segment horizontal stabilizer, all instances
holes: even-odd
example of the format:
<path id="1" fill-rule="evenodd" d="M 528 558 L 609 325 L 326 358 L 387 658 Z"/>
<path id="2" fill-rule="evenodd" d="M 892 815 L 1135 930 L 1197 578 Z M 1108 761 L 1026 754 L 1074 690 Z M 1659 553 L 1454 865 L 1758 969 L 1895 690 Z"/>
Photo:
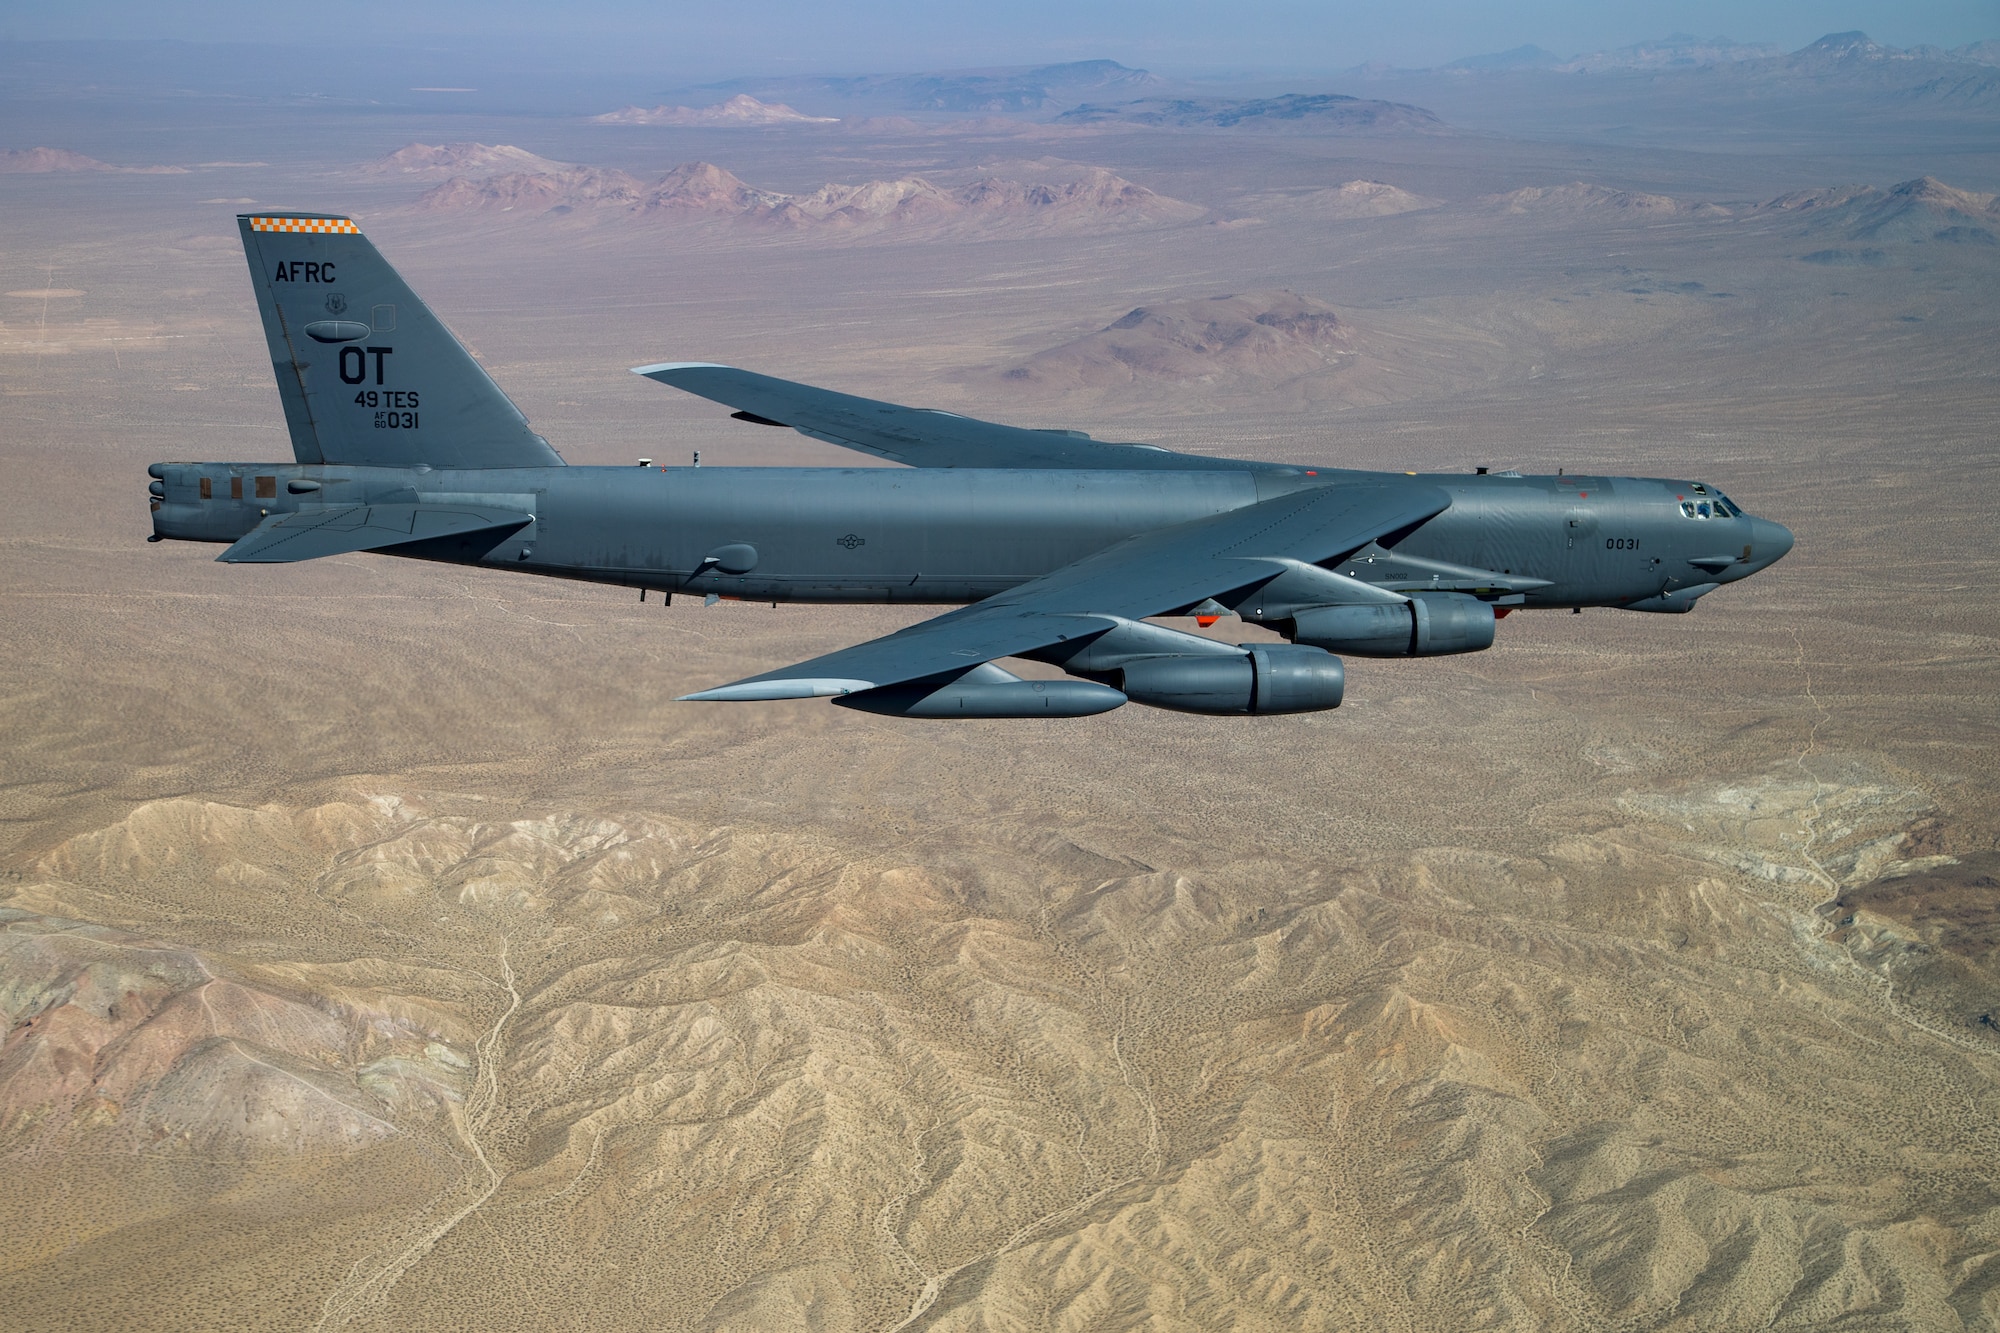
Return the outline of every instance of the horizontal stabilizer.
<path id="1" fill-rule="evenodd" d="M 392 548 L 444 537 L 489 534 L 494 540 L 533 521 L 533 515 L 517 510 L 453 506 L 392 504 L 316 509 L 269 516 L 258 527 L 225 550 L 217 559 L 225 563 L 289 563 L 335 555 Z"/>

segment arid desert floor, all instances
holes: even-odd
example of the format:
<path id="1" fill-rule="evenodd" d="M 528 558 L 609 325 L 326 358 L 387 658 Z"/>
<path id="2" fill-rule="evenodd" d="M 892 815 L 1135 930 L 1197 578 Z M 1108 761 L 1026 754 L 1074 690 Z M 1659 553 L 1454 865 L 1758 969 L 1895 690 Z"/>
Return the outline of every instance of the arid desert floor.
<path id="1" fill-rule="evenodd" d="M 1992 1329 L 2000 1324 L 2000 612 L 1992 531 L 2000 503 L 2000 154 L 1918 126 L 1717 140 L 1445 126 L 1283 133 L 992 120 L 715 127 L 540 117 L 41 103 L 9 142 L 175 172 L 16 169 L 0 184 L 0 1160 L 0 1325 L 10 1329 Z M 715 360 L 874 397 L 1196 451 L 1394 470 L 1502 468 L 1699 477 L 1798 534 L 1786 561 L 1681 615 L 1522 613 L 1479 656 L 1349 663 L 1348 703 L 1325 715 L 1227 720 L 1130 708 L 1079 722 L 912 723 L 801 703 L 697 706 L 674 696 L 890 631 L 923 611 L 677 601 L 361 554 L 292 566 L 220 566 L 211 546 L 145 543 L 148 462 L 290 457 L 232 217 L 252 205 L 349 212 L 572 463 L 872 464 L 628 375 L 644 361 Z"/>

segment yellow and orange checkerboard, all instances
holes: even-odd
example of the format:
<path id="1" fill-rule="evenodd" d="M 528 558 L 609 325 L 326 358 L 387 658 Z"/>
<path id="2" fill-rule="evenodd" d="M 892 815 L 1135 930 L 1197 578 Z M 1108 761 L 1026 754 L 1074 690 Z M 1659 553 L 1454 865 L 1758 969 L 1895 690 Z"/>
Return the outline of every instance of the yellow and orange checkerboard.
<path id="1" fill-rule="evenodd" d="M 254 217 L 250 219 L 252 231 L 276 232 L 342 234 L 360 234 L 358 226 L 351 220 L 343 218 Z"/>

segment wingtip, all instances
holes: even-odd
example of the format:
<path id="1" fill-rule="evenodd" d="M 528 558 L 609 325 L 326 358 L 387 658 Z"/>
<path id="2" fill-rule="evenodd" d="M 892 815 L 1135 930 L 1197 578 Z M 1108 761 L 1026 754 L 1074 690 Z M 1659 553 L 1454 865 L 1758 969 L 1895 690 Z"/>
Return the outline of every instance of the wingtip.
<path id="1" fill-rule="evenodd" d="M 630 368 L 630 373 L 641 376 L 650 377 L 659 373 L 679 370 L 712 368 L 719 369 L 731 368 L 717 363 L 689 362 L 668 362 L 652 364 Z"/>

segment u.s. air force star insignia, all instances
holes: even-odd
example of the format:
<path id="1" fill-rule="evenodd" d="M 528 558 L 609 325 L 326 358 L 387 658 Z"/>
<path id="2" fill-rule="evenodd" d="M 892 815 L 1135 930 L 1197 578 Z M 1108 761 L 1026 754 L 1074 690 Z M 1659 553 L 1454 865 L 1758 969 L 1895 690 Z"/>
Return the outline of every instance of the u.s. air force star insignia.
<path id="1" fill-rule="evenodd" d="M 345 297 L 338 293 L 333 293 L 326 299 L 325 306 L 328 312 L 337 315 L 343 313 L 347 308 L 347 302 Z"/>
<path id="2" fill-rule="evenodd" d="M 837 544 L 851 551 L 865 544 L 865 539 L 858 535 L 850 533 L 835 539 Z"/>

